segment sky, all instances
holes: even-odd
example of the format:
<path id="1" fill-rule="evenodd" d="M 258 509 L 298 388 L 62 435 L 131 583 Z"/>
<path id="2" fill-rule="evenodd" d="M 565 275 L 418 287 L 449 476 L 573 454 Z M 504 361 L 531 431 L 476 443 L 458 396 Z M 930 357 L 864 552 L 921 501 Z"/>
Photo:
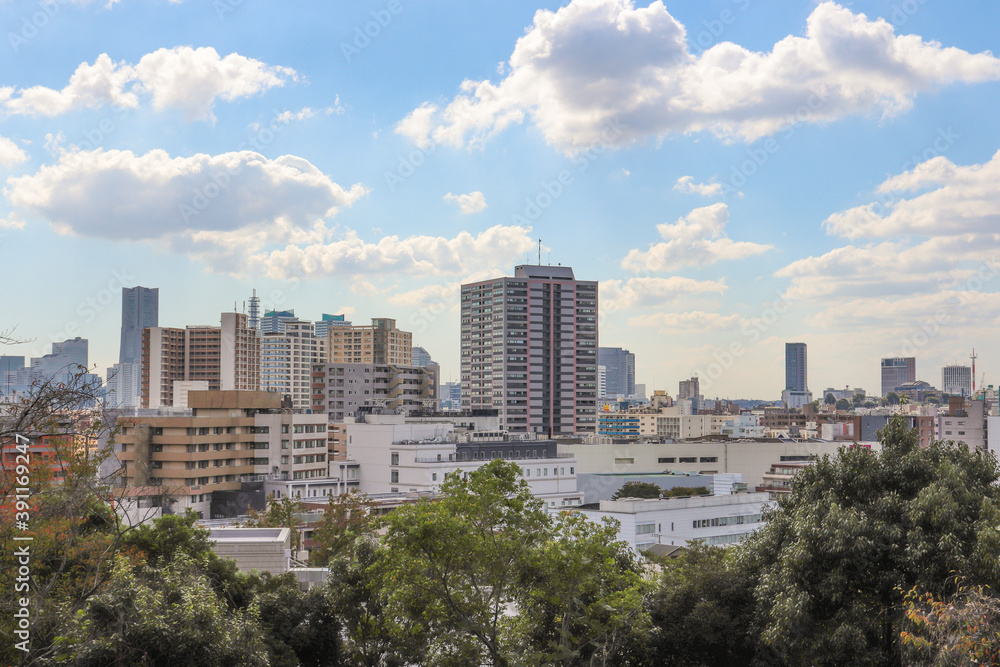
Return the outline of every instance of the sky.
<path id="1" fill-rule="evenodd" d="M 527 2 L 176 0 L 0 0 L 0 253 L 4 262 L 3 329 L 28 342 L 4 347 L 4 354 L 42 355 L 54 340 L 84 336 L 98 372 L 117 361 L 122 286 L 159 287 L 161 327 L 219 323 L 220 313 L 241 310 L 255 288 L 265 308 L 292 309 L 305 320 L 345 312 L 356 324 L 393 316 L 442 365 L 443 379 L 459 380 L 459 285 L 511 273 L 518 263 L 541 262 L 572 266 L 578 279 L 600 281 L 600 344 L 635 352 L 637 382 L 675 394 L 678 381 L 698 373 L 705 397 L 777 399 L 784 386 L 784 342 L 807 342 L 809 389 L 851 386 L 878 393 L 880 357 L 917 356 L 917 376 L 939 387 L 942 366 L 978 355 L 977 375 L 1000 385 L 1000 352 L 995 345 L 1000 279 L 1000 58 L 1000 3 L 962 0 L 863 0 L 847 2 L 732 0 Z"/>

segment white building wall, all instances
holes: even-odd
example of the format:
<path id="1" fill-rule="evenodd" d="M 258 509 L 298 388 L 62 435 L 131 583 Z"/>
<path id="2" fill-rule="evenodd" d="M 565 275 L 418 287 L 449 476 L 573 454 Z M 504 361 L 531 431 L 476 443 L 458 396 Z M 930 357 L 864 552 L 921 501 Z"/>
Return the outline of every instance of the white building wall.
<path id="1" fill-rule="evenodd" d="M 620 521 L 618 538 L 625 541 L 634 549 L 640 551 L 654 544 L 685 546 L 690 540 L 703 540 L 709 544 L 722 545 L 738 543 L 763 524 L 761 518 L 764 508 L 772 504 L 767 493 L 745 493 L 732 495 L 653 500 L 635 500 L 601 501 L 599 510 L 582 509 L 576 510 L 597 522 L 607 516 Z"/>

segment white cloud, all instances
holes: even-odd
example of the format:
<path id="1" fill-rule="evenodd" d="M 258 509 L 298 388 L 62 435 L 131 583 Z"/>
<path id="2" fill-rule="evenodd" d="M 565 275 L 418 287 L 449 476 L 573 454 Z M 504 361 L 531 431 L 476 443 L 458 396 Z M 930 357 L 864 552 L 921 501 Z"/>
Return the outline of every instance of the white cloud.
<path id="1" fill-rule="evenodd" d="M 694 194 L 709 197 L 721 194 L 723 189 L 723 185 L 719 183 L 695 183 L 692 176 L 687 175 L 679 178 L 673 187 L 673 190 L 687 194 Z"/>
<path id="2" fill-rule="evenodd" d="M 481 191 L 475 191 L 468 194 L 459 195 L 455 195 L 450 192 L 443 197 L 444 200 L 457 203 L 462 213 L 466 214 L 479 213 L 487 207 L 485 197 Z"/>
<path id="3" fill-rule="evenodd" d="M 518 40 L 509 61 L 509 74 L 498 83 L 466 80 L 457 96 L 443 109 L 424 103 L 398 124 L 396 131 L 420 144 L 478 145 L 529 114 L 549 143 L 571 152 L 600 140 L 619 145 L 670 134 L 708 131 L 727 139 L 751 140 L 774 133 L 791 122 L 827 123 L 852 114 L 879 113 L 887 117 L 909 109 L 916 94 L 957 82 L 973 83 L 1000 79 L 1000 61 L 987 52 L 972 54 L 912 35 L 896 35 L 893 26 L 883 19 L 870 20 L 833 2 L 821 2 L 809 16 L 804 36 L 789 36 L 777 42 L 769 53 L 754 52 L 725 41 L 696 56 L 689 51 L 684 27 L 669 14 L 661 1 L 637 8 L 632 0 L 574 0 L 556 11 L 538 10 L 527 33 Z M 610 137 L 605 128 L 617 119 L 625 130 Z"/>
<path id="4" fill-rule="evenodd" d="M 600 282 L 601 313 L 606 313 L 640 306 L 645 307 L 660 306 L 674 301 L 683 296 L 711 293 L 723 294 L 728 290 L 724 278 L 712 281 L 700 281 L 678 276 L 673 276 L 668 278 L 652 277 L 638 277 L 625 280 L 609 280 Z"/>
<path id="5" fill-rule="evenodd" d="M 479 269 L 484 255 L 501 264 L 509 264 L 534 247 L 534 240 L 530 234 L 530 228 L 496 225 L 475 236 L 464 230 L 453 238 L 426 236 L 413 236 L 405 238 L 387 236 L 375 243 L 365 241 L 350 229 L 339 239 L 326 243 L 316 243 L 302 247 L 294 244 L 283 249 L 255 255 L 252 265 L 265 271 L 270 276 L 278 279 L 291 275 L 309 276 L 402 273 L 406 274 L 441 275 L 468 273 Z"/>
<path id="6" fill-rule="evenodd" d="M 691 265 L 701 266 L 725 260 L 742 259 L 763 253 L 774 248 L 769 245 L 734 241 L 725 236 L 725 228 L 730 217 L 727 204 L 718 203 L 709 206 L 696 209 L 673 224 L 667 223 L 657 225 L 657 230 L 665 241 L 653 244 L 645 252 L 637 249 L 630 250 L 622 263 L 623 268 L 636 272 L 657 272 L 674 270 L 679 267 Z"/>
<path id="7" fill-rule="evenodd" d="M 646 327 L 657 327 L 661 333 L 670 333 L 684 331 L 693 331 L 726 330 L 738 328 L 747 321 L 735 314 L 729 315 L 700 311 L 679 313 L 657 313 L 633 317 L 628 320 L 629 326 Z"/>
<path id="8" fill-rule="evenodd" d="M 990 234 L 1000 226 L 1000 190 L 995 186 L 1000 179 L 1000 152 L 996 152 L 987 163 L 967 166 L 956 165 L 944 157 L 935 157 L 902 174 L 889 178 L 878 186 L 875 198 L 879 201 L 832 215 L 823 223 L 829 233 L 850 238 L 883 238 L 908 234 L 931 236 L 967 233 Z M 904 193 L 915 193 L 911 198 L 903 198 Z"/>
<path id="9" fill-rule="evenodd" d="M 82 63 L 71 77 L 67 86 L 60 90 L 38 86 L 17 91 L 8 88 L 0 97 L 5 111 L 9 114 L 56 116 L 78 108 L 108 105 L 129 109 L 138 107 L 140 95 L 151 95 L 154 108 L 183 110 L 188 119 L 214 119 L 212 109 L 217 99 L 229 101 L 253 96 L 297 78 L 295 71 L 289 68 L 269 66 L 262 62 L 235 53 L 222 57 L 211 47 L 194 48 L 186 46 L 170 49 L 162 48 L 141 58 L 137 66 L 114 61 L 106 54 L 100 54 L 93 64 Z"/>
<path id="10" fill-rule="evenodd" d="M 15 144 L 11 139 L 0 136 L 0 166 L 5 165 L 12 165 L 21 163 L 27 161 L 28 157 L 27 153 Z"/>
<path id="11" fill-rule="evenodd" d="M 344 190 L 302 157 L 284 156 L 271 160 L 249 150 L 215 155 L 199 154 L 189 157 L 172 157 L 160 149 L 138 156 L 127 150 L 95 151 L 63 152 L 55 165 L 45 165 L 36 174 L 9 178 L 3 194 L 16 208 L 46 218 L 60 233 L 117 240 L 154 241 L 176 251 L 225 257 L 258 249 L 270 243 L 311 243 L 328 236 L 322 219 L 332 217 L 340 207 L 349 206 L 366 193 L 360 184 Z"/>

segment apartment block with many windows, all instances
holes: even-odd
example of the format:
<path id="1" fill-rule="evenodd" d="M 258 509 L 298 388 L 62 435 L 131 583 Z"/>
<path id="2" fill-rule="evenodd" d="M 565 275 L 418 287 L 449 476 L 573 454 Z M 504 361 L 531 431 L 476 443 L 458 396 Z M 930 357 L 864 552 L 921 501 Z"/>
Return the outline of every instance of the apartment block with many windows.
<path id="1" fill-rule="evenodd" d="M 387 318 L 372 318 L 372 324 L 367 326 L 355 325 L 329 327 L 327 335 L 327 361 L 334 363 L 356 363 L 397 364 L 407 366 L 412 364 L 412 333 L 397 329 L 395 319 Z"/>

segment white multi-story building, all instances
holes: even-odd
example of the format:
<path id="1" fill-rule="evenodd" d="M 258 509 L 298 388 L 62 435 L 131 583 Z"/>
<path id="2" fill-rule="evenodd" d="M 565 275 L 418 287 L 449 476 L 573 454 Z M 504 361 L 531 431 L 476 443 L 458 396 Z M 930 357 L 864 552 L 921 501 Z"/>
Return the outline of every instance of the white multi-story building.
<path id="1" fill-rule="evenodd" d="M 576 487 L 576 460 L 570 455 L 559 455 L 555 441 L 530 439 L 531 435 L 521 435 L 500 431 L 473 431 L 459 438 L 455 431 L 455 424 L 442 421 L 407 421 L 402 415 L 371 415 L 363 422 L 349 422 L 344 425 L 347 441 L 347 457 L 359 464 L 359 490 L 369 494 L 424 492 L 437 492 L 448 473 L 468 474 L 494 459 L 511 460 L 518 465 L 533 494 L 544 501 L 549 509 L 579 505 L 583 494 Z"/>
<path id="2" fill-rule="evenodd" d="M 985 401 L 979 400 L 965 401 L 964 407 L 954 412 L 950 410 L 947 414 L 937 416 L 935 422 L 935 440 L 965 442 L 970 448 L 981 449 L 987 447 L 987 439 L 985 431 L 986 423 Z"/>
<path id="3" fill-rule="evenodd" d="M 644 551 L 656 544 L 684 546 L 691 540 L 699 540 L 711 545 L 728 545 L 740 542 L 762 525 L 762 512 L 771 502 L 767 493 L 739 493 L 728 495 L 698 496 L 686 498 L 601 500 L 596 507 L 589 505 L 574 510 L 595 521 L 608 517 L 616 519 L 619 523 L 618 539 L 625 541 L 636 551 Z"/>
<path id="4" fill-rule="evenodd" d="M 323 361 L 326 355 L 325 348 L 326 340 L 314 336 L 314 323 L 295 319 L 283 320 L 283 332 L 265 333 L 261 338 L 260 349 L 261 367 L 260 374 L 261 390 L 278 392 L 284 395 L 291 396 L 293 407 L 300 410 L 309 410 L 312 406 L 311 372 L 313 364 Z"/>
<path id="5" fill-rule="evenodd" d="M 577 281 L 571 267 L 524 265 L 515 267 L 515 276 L 461 285 L 461 373 L 463 409 L 495 409 L 499 411 L 503 428 L 512 432 L 535 433 L 550 436 L 595 432 L 597 391 L 598 305 L 598 286 L 596 281 Z"/>
<path id="6" fill-rule="evenodd" d="M 972 370 L 970 366 L 954 365 L 942 367 L 942 391 L 948 394 L 956 396 L 969 397 L 972 395 Z"/>

